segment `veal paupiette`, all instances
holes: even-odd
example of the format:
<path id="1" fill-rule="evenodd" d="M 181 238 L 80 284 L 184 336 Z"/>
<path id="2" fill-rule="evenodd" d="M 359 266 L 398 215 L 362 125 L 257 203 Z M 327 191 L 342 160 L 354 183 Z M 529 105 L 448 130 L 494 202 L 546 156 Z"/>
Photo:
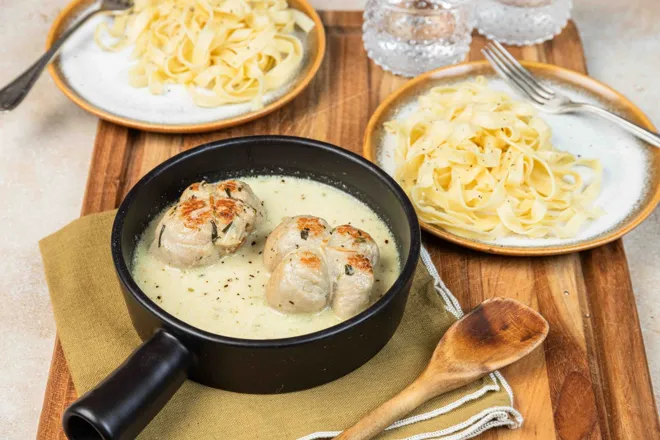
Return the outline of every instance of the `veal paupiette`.
<path id="1" fill-rule="evenodd" d="M 269 236 L 266 242 L 264 253 L 264 263 L 273 271 L 266 288 L 266 298 L 271 307 L 286 313 L 317 312 L 329 305 L 338 317 L 346 319 L 360 312 L 368 305 L 375 278 L 373 269 L 379 259 L 379 247 L 368 233 L 351 225 L 345 224 L 332 229 L 324 219 L 308 215 L 285 219 Z"/>
<path id="2" fill-rule="evenodd" d="M 400 259 L 392 233 L 374 211 L 353 196 L 336 188 L 313 180 L 283 176 L 246 176 L 234 181 L 194 185 L 183 193 L 179 201 L 154 220 L 141 238 L 134 256 L 132 272 L 141 289 L 167 312 L 195 327 L 217 334 L 248 339 L 268 339 L 290 337 L 313 332 L 332 326 L 368 307 L 389 289 L 400 273 Z M 283 274 L 301 269 L 305 262 L 324 270 L 302 273 L 302 277 L 321 278 L 308 284 L 320 286 L 316 300 L 312 294 L 310 305 L 288 298 L 281 309 L 275 299 L 289 289 L 287 295 L 301 295 L 295 284 L 282 287 Z M 328 230 L 319 241 L 309 225 L 286 232 L 286 225 L 301 218 L 315 218 Z M 204 207 L 184 212 L 181 205 L 189 204 L 191 199 L 204 202 Z M 272 253 L 266 241 L 279 243 Z M 225 191 L 228 185 L 243 189 Z M 241 208 L 227 210 L 225 204 Z M 285 261 L 288 254 L 294 261 Z M 342 225 L 333 229 L 330 225 Z"/>

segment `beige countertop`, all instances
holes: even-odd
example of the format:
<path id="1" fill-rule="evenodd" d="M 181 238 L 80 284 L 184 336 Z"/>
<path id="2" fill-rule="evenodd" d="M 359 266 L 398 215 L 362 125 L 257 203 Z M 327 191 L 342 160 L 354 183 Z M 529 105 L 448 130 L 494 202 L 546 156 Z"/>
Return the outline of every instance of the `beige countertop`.
<path id="1" fill-rule="evenodd" d="M 26 439 L 35 437 L 54 341 L 55 328 L 36 240 L 63 226 L 79 215 L 93 144 L 97 120 L 75 106 L 58 91 L 48 75 L 44 75 L 23 104 L 14 112 L 0 116 L 0 218 L 2 267 L 0 273 L 0 415 L 0 439 Z M 639 105 L 656 124 L 660 124 L 660 83 L 657 79 L 660 63 L 660 3 L 656 0 L 575 0 L 574 17 L 581 32 L 590 74 L 616 88 Z M 660 394 L 660 325 L 656 317 L 660 312 L 660 300 L 656 295 L 656 288 L 660 283 L 660 247 L 660 216 L 657 209 L 651 218 L 624 239 L 657 398 Z M 8 82 L 40 56 L 50 24 L 67 0 L 0 0 L 0 86 Z M 312 0 L 317 7 L 339 9 L 358 9 L 364 2 L 347 0 Z"/>

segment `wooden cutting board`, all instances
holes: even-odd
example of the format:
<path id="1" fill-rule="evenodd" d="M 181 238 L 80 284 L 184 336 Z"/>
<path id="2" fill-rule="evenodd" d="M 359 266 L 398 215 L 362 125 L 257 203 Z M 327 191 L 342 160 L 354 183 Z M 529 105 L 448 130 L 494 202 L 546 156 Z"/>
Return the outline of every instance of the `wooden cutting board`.
<path id="1" fill-rule="evenodd" d="M 485 439 L 590 439 L 628 439 L 639 440 L 660 438 L 660 428 L 626 259 L 621 241 L 579 254 L 542 258 L 511 258 L 482 254 L 459 248 L 425 233 L 424 239 L 443 278 L 466 310 L 488 298 L 498 296 L 515 298 L 540 311 L 550 323 L 551 332 L 542 349 L 503 371 L 516 394 L 516 406 L 527 420 L 520 430 L 491 430 L 479 437 Z M 162 161 L 182 151 L 212 140 L 255 134 L 288 134 L 323 140 L 357 152 L 361 152 L 363 132 L 371 114 L 382 100 L 406 81 L 385 72 L 368 60 L 361 41 L 361 13 L 329 12 L 322 15 L 327 28 L 328 44 L 326 58 L 317 77 L 303 94 L 282 109 L 264 118 L 242 126 L 214 133 L 195 135 L 166 135 L 141 132 L 100 121 L 82 211 L 82 215 L 115 208 L 138 179 Z M 38 439 L 64 439 L 60 415 L 77 396 L 58 340 L 55 347 L 38 433 Z M 516 57 L 555 64 L 586 73 L 583 50 L 575 24 L 570 23 L 560 36 L 543 45 L 511 49 Z M 475 35 L 469 59 L 481 59 L 480 50 L 486 40 Z"/>

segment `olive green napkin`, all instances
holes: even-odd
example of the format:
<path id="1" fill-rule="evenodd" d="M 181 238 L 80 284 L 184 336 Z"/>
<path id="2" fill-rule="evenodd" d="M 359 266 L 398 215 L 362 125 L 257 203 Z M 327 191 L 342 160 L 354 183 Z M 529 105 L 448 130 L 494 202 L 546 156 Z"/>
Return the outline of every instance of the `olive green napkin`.
<path id="1" fill-rule="evenodd" d="M 213 389 L 188 380 L 163 410 L 141 434 L 140 439 L 237 439 L 311 439 L 331 437 L 355 422 L 368 411 L 395 394 L 415 378 L 425 365 L 442 334 L 462 313 L 457 303 L 438 278 L 424 250 L 402 322 L 394 336 L 384 349 L 364 366 L 346 376 L 328 384 L 304 391 L 275 395 L 248 395 Z M 60 340 L 77 391 L 80 395 L 93 387 L 124 360 L 141 342 L 131 324 L 114 270 L 110 252 L 110 231 L 115 212 L 108 212 L 81 218 L 41 241 L 40 245 Z M 384 439 L 425 438 L 463 439 L 472 437 L 494 426 L 518 427 L 523 420 L 513 406 L 513 397 L 509 387 L 498 372 L 461 389 L 447 394 L 429 402 L 380 437 Z"/>

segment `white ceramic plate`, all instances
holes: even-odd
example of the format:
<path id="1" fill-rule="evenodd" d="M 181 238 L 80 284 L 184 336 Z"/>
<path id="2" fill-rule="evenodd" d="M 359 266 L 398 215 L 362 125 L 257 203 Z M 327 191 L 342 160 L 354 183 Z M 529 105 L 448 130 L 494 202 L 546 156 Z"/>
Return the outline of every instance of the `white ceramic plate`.
<path id="1" fill-rule="evenodd" d="M 613 240 L 623 235 L 643 220 L 657 204 L 660 197 L 660 150 L 641 141 L 605 121 L 584 115 L 554 115 L 542 113 L 541 117 L 553 128 L 553 146 L 586 158 L 597 158 L 602 162 L 604 170 L 602 192 L 594 203 L 605 211 L 605 215 L 584 225 L 577 236 L 569 239 L 551 238 L 530 238 L 516 235 L 490 240 L 467 239 L 448 232 L 438 226 L 422 224 L 427 231 L 462 245 L 487 252 L 514 255 L 544 255 L 564 253 L 593 247 Z M 393 153 L 395 146 L 394 136 L 383 130 L 383 123 L 389 120 L 403 118 L 417 107 L 417 98 L 436 85 L 472 80 L 479 75 L 487 77 L 490 87 L 507 92 L 520 99 L 492 70 L 486 62 L 474 62 L 437 70 L 412 80 L 381 104 L 370 121 L 365 138 L 365 155 L 390 173 L 394 173 Z M 576 100 L 596 104 L 614 111 L 648 128 L 654 128 L 642 112 L 625 98 L 606 86 L 586 76 L 554 66 L 535 63 L 523 63 L 536 75 L 553 88 Z"/>
<path id="2" fill-rule="evenodd" d="M 136 89 L 128 84 L 128 72 L 132 63 L 131 56 L 132 46 L 116 53 L 104 51 L 94 41 L 94 31 L 102 21 L 111 21 L 110 17 L 101 15 L 93 18 L 81 27 L 63 46 L 59 56 L 49 68 L 58 87 L 78 105 L 106 120 L 144 130 L 166 132 L 197 132 L 208 131 L 240 124 L 272 112 L 297 96 L 311 80 L 320 66 L 325 49 L 325 34 L 318 15 L 304 0 L 289 0 L 290 6 L 303 11 L 315 21 L 316 25 L 309 35 L 302 32 L 295 33 L 303 42 L 305 56 L 301 66 L 287 84 L 265 95 L 264 108 L 252 111 L 250 103 L 231 104 L 213 108 L 204 108 L 196 106 L 183 85 L 166 85 L 166 92 L 162 95 L 152 95 L 146 88 Z M 48 46 L 78 16 L 90 7 L 89 0 L 76 0 L 67 7 L 54 22 L 48 41 Z"/>

